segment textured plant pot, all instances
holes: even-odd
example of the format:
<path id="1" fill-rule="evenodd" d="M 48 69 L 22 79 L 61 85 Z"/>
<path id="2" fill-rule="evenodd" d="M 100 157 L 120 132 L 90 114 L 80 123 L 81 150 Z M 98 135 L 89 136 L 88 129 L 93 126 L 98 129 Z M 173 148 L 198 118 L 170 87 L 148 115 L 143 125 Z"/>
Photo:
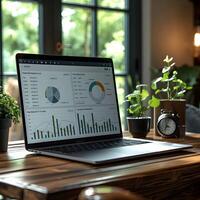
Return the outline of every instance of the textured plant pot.
<path id="1" fill-rule="evenodd" d="M 128 125 L 129 132 L 131 133 L 133 137 L 138 138 L 145 138 L 149 131 L 150 131 L 151 117 L 137 117 L 139 118 L 131 117 L 127 117 Z"/>
<path id="2" fill-rule="evenodd" d="M 179 115 L 179 136 L 177 137 L 181 138 L 185 136 L 185 116 L 186 104 L 186 100 L 184 99 L 170 100 L 166 99 L 162 99 L 161 101 L 160 99 L 160 106 L 156 108 L 154 108 L 154 125 L 155 135 L 159 135 L 159 134 L 156 127 L 157 121 L 159 116 L 160 116 L 162 108 L 163 109 L 167 111 L 170 111 Z"/>
<path id="3" fill-rule="evenodd" d="M 9 119 L 0 119 L 0 152 L 7 152 L 8 145 L 8 141 L 9 129 L 11 125 L 11 120 Z"/>

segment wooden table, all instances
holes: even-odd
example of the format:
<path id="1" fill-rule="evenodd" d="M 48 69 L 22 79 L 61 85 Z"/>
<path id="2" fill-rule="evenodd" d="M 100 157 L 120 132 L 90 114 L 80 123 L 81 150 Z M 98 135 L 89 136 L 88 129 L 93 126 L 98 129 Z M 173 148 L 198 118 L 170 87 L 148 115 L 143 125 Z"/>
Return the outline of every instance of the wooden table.
<path id="1" fill-rule="evenodd" d="M 159 156 L 153 156 L 146 158 L 120 162 L 105 165 L 97 166 L 59 159 L 36 155 L 25 151 L 23 142 L 11 143 L 7 153 L 0 154 L 0 193 L 10 198 L 32 200 L 65 200 L 75 199 L 82 189 L 89 186 L 104 185 L 110 185 L 122 187 L 135 192 L 149 199 L 190 199 L 200 199 L 200 134 L 189 134 L 183 139 L 176 140 L 174 139 L 167 140 L 171 142 L 179 142 L 193 144 L 194 148 L 180 152 Z M 159 137 L 154 137 L 151 132 L 147 137 L 150 139 L 164 140 Z"/>

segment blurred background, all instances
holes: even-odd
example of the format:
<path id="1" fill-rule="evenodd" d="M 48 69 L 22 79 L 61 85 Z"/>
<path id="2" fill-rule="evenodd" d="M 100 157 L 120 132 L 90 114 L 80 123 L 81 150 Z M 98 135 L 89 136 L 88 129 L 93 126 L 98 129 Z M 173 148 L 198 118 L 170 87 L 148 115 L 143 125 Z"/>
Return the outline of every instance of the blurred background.
<path id="1" fill-rule="evenodd" d="M 193 90 L 187 94 L 187 102 L 199 108 L 200 96 L 200 83 L 199 79 L 200 65 L 200 0 L 0 0 L 0 83 L 4 88 L 6 92 L 13 96 L 19 101 L 18 85 L 16 71 L 15 56 L 16 52 L 37 53 L 82 56 L 88 56 L 109 57 L 113 58 L 115 70 L 116 83 L 120 109 L 120 113 L 123 130 L 127 128 L 126 121 L 126 104 L 124 104 L 125 95 L 131 92 L 138 81 L 150 85 L 151 80 L 159 74 L 162 66 L 162 61 L 166 55 L 174 57 L 179 74 L 185 81 L 193 86 Z M 22 122 L 10 128 L 10 140 L 18 140 L 23 138 Z"/>

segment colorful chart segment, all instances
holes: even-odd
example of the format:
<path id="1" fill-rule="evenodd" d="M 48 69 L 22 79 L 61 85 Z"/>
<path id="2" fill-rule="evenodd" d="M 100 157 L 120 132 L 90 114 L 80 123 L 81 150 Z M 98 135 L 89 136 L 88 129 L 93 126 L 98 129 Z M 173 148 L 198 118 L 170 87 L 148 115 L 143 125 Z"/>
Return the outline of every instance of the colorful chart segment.
<path id="1" fill-rule="evenodd" d="M 101 103 L 101 102 L 105 97 L 105 88 L 103 84 L 104 83 L 102 83 L 99 81 L 93 81 L 89 86 L 89 94 L 91 98 L 92 100 L 93 98 L 93 101 L 97 103 Z"/>

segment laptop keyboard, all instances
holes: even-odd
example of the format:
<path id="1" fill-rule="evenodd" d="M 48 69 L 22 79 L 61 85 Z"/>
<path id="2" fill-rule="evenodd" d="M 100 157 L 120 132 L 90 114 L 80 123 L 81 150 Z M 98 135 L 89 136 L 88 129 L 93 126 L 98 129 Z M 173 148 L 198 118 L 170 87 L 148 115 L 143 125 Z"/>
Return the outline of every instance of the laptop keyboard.
<path id="1" fill-rule="evenodd" d="M 45 151 L 52 152 L 57 152 L 68 153 L 73 152 L 90 151 L 104 149 L 109 148 L 113 148 L 125 146 L 139 145 L 140 144 L 149 143 L 145 141 L 130 140 L 126 139 L 120 140 L 122 139 L 118 139 L 116 140 L 103 141 L 93 142 L 89 142 L 80 144 L 66 145 L 61 146 L 57 147 L 55 147 L 52 149 L 45 149 Z"/>

